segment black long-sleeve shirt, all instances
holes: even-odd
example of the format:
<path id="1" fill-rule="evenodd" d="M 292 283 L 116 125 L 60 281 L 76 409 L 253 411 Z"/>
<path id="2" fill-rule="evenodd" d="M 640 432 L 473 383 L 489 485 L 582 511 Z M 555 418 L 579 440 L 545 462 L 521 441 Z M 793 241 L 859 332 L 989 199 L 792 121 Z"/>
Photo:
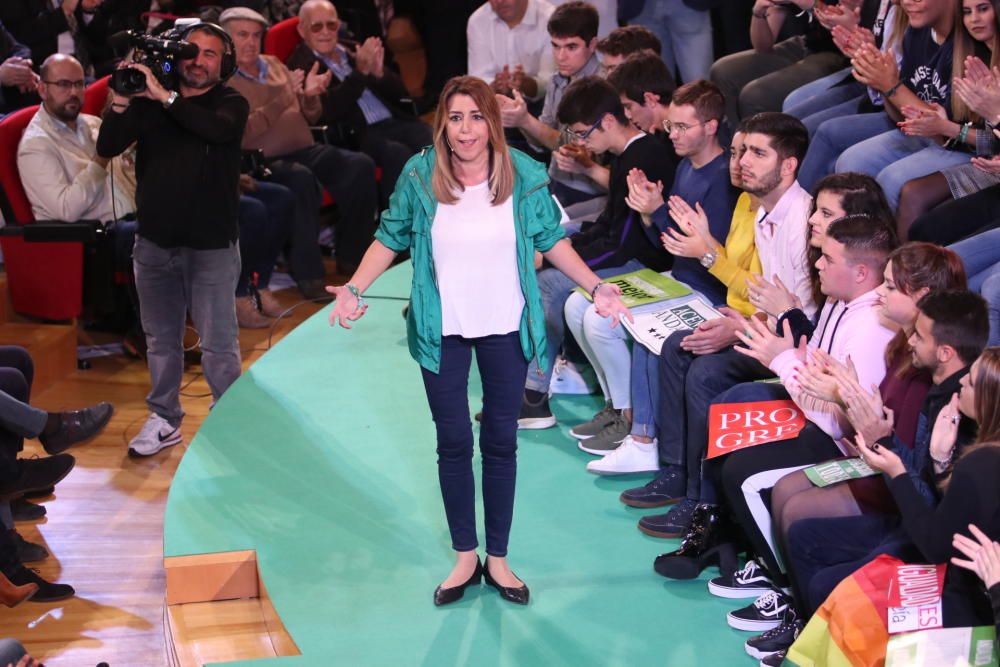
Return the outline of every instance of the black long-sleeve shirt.
<path id="1" fill-rule="evenodd" d="M 959 459 L 954 468 L 947 490 L 937 507 L 928 507 L 909 474 L 898 475 L 889 482 L 889 487 L 901 512 L 904 529 L 924 557 L 931 563 L 947 563 L 953 555 L 963 557 L 952 546 L 953 534 L 960 533 L 969 536 L 968 525 L 974 524 L 993 540 L 1000 540 L 1000 487 L 997 482 L 1000 477 L 1000 446 L 987 445 L 975 449 Z M 949 565 L 945 582 L 945 624 L 950 627 L 987 624 L 991 618 L 990 604 L 976 575 L 966 570 Z"/>
<path id="2" fill-rule="evenodd" d="M 216 249 L 226 247 L 238 238 L 238 186 L 241 158 L 241 141 L 250 108 L 245 98 L 228 86 L 218 85 L 200 95 L 177 98 L 170 108 L 144 98 L 134 99 L 123 113 L 107 111 L 97 142 L 98 153 L 105 157 L 116 156 L 136 141 L 137 209 L 138 235 L 162 247 L 188 247 L 196 249 Z"/>
<path id="3" fill-rule="evenodd" d="M 668 193 L 673 182 L 678 160 L 674 152 L 652 136 L 638 137 L 619 155 L 613 157 L 610 166 L 609 190 L 607 204 L 597 220 L 590 224 L 585 223 L 581 231 L 571 237 L 572 246 L 592 270 L 624 265 L 630 259 L 637 259 L 647 267 L 660 271 L 670 268 L 671 256 L 660 246 L 654 245 L 644 230 L 641 216 L 628 207 L 625 200 L 628 195 L 627 176 L 632 168 L 640 168 L 651 182 L 661 181 Z"/>

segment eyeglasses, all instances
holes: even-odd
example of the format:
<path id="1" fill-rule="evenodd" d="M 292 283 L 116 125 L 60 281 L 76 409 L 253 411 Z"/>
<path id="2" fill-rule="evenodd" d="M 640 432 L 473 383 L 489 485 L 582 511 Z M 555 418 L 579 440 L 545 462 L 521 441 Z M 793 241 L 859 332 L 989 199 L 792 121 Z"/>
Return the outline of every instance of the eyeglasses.
<path id="1" fill-rule="evenodd" d="M 62 79 L 63 80 L 51 81 L 43 81 L 43 83 L 53 86 L 63 91 L 76 90 L 84 90 L 86 87 L 86 82 L 83 80 L 78 80 L 74 81 Z"/>
<path id="2" fill-rule="evenodd" d="M 339 30 L 340 24 L 340 20 L 329 20 L 327 21 L 320 21 L 314 22 L 309 25 L 309 30 L 314 34 L 320 33 L 324 28 L 331 32 L 335 33 Z"/>
<path id="3" fill-rule="evenodd" d="M 671 123 L 670 121 L 662 120 L 662 127 L 669 136 L 675 129 L 679 137 L 683 136 L 689 129 L 706 124 L 705 122 L 698 122 L 693 125 L 689 125 L 682 123 Z"/>
<path id="4" fill-rule="evenodd" d="M 567 127 L 566 131 L 570 138 L 579 141 L 585 141 L 600 125 L 604 117 L 600 117 L 587 131 L 575 131 Z"/>

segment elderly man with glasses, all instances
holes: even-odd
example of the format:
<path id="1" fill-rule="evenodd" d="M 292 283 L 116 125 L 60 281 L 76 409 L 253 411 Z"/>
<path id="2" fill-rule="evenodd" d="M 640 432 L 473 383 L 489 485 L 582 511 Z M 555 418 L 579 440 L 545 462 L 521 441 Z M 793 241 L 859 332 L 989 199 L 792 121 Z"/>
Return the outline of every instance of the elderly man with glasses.
<path id="1" fill-rule="evenodd" d="M 382 169 L 382 179 L 380 184 L 381 204 L 384 208 L 406 161 L 414 154 L 432 141 L 430 126 L 416 119 L 404 100 L 408 93 L 398 75 L 385 65 L 385 53 L 382 41 L 377 37 L 369 37 L 350 51 L 340 42 L 338 34 L 341 24 L 336 8 L 327 0 L 307 0 L 300 9 L 298 30 L 303 39 L 288 60 L 288 68 L 306 73 L 316 68 L 319 74 L 333 72 L 322 98 L 321 124 L 344 124 L 357 134 L 361 151 L 373 159 Z"/>

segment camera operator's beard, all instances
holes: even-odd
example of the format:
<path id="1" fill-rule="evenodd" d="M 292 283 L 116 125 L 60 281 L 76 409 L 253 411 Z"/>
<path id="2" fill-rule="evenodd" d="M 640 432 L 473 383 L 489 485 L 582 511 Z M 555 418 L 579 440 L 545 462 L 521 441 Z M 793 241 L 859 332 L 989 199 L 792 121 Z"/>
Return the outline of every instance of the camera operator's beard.
<path id="1" fill-rule="evenodd" d="M 194 68 L 183 67 L 180 73 L 180 80 L 186 87 L 199 90 L 207 89 L 216 85 L 220 80 L 218 77 L 209 75 L 206 69 L 200 67 Z M 193 70 L 204 75 L 198 75 L 194 76 L 190 75 Z"/>

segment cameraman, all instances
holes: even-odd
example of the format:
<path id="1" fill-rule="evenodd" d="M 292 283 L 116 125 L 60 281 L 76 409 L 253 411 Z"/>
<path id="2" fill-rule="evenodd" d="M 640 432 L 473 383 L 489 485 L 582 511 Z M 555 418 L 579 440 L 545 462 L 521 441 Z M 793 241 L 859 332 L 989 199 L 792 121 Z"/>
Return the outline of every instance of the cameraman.
<path id="1" fill-rule="evenodd" d="M 234 293 L 241 269 L 237 240 L 241 140 L 249 111 L 247 100 L 221 82 L 232 73 L 233 46 L 225 32 L 213 24 L 200 23 L 181 31 L 182 38 L 200 47 L 196 57 L 178 62 L 179 83 L 177 92 L 166 89 L 145 64 L 128 64 L 145 75 L 145 90 L 130 97 L 114 92 L 97 141 L 98 154 L 107 158 L 119 154 L 136 141 L 137 213 L 138 226 L 133 259 L 143 327 L 147 339 L 151 389 L 146 401 L 151 413 L 138 435 L 129 442 L 129 455 L 148 456 L 181 441 L 180 425 L 184 414 L 178 399 L 183 370 L 183 338 L 188 310 L 201 338 L 202 366 L 215 401 L 241 373 Z"/>

